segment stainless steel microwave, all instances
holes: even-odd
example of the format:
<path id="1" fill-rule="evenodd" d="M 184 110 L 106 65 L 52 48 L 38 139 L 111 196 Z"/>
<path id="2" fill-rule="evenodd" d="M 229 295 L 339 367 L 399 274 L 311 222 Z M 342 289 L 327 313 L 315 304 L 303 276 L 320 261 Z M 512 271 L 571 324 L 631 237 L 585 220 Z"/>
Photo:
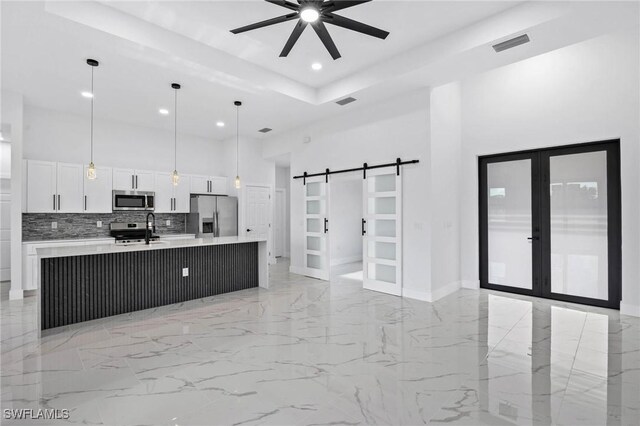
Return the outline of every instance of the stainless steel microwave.
<path id="1" fill-rule="evenodd" d="M 154 203 L 155 193 L 147 191 L 131 191 L 113 190 L 112 207 L 112 211 L 154 211 Z"/>

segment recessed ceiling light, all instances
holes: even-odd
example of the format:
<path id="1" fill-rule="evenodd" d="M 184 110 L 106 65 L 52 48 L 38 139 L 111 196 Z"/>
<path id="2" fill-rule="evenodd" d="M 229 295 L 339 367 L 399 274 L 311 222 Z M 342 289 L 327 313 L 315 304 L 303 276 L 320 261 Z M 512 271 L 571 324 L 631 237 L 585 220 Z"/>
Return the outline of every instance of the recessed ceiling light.
<path id="1" fill-rule="evenodd" d="M 302 20 L 308 23 L 312 23 L 318 20 L 320 15 L 317 9 L 313 7 L 308 7 L 301 10 L 300 15 L 302 19 Z"/>
<path id="2" fill-rule="evenodd" d="M 87 91 L 83 91 L 82 93 L 81 91 L 81 95 L 86 98 L 93 98 L 93 94 L 92 93 Z"/>
<path id="3" fill-rule="evenodd" d="M 224 127 L 225 125 L 225 123 L 221 121 L 219 121 L 216 123 L 217 127 Z"/>
<path id="4" fill-rule="evenodd" d="M 318 62 L 311 64 L 311 68 L 316 71 L 318 71 L 322 69 L 323 67 L 321 63 L 316 63 Z"/>
<path id="5" fill-rule="evenodd" d="M 170 112 L 166 109 L 162 108 L 157 111 L 162 115 L 168 115 L 169 113 Z"/>

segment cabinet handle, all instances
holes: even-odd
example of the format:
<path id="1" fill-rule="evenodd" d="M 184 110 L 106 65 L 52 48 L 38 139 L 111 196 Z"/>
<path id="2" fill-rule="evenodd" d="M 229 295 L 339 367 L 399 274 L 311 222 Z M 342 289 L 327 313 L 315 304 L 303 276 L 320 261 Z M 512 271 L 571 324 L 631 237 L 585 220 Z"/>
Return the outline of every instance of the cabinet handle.
<path id="1" fill-rule="evenodd" d="M 138 175 L 135 175 L 135 189 L 138 189 Z"/>
<path id="2" fill-rule="evenodd" d="M 53 194 L 53 209 L 55 212 L 56 208 L 56 196 L 57 195 Z"/>
<path id="3" fill-rule="evenodd" d="M 61 206 L 61 197 L 59 193 L 58 195 L 58 210 L 60 210 Z"/>
<path id="4" fill-rule="evenodd" d="M 367 222 L 363 217 L 362 220 L 362 236 L 366 235 L 366 231 L 365 226 Z"/>
<path id="5" fill-rule="evenodd" d="M 84 199 L 84 209 L 86 212 L 87 208 L 87 197 L 85 194 Z"/>
<path id="6" fill-rule="evenodd" d="M 171 198 L 171 211 L 174 211 L 175 209 L 175 198 Z"/>
<path id="7" fill-rule="evenodd" d="M 134 175 L 131 176 L 132 180 L 132 189 L 135 189 L 135 180 Z"/>
<path id="8" fill-rule="evenodd" d="M 328 219 L 326 218 L 324 218 L 324 233 L 327 233 L 328 231 Z"/>

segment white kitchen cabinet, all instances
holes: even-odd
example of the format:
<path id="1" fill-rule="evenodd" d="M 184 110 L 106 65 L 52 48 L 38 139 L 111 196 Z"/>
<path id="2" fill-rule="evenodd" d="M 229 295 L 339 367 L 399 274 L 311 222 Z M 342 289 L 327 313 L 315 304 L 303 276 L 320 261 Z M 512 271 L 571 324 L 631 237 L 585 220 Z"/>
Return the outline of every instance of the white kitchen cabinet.
<path id="1" fill-rule="evenodd" d="M 155 172 L 155 213 L 189 213 L 190 204 L 190 176 L 181 175 L 178 186 L 174 186 L 171 179 L 172 173 Z"/>
<path id="2" fill-rule="evenodd" d="M 31 213 L 51 213 L 56 211 L 57 200 L 56 197 L 56 183 L 57 167 L 55 162 L 28 160 L 27 163 L 27 211 Z"/>
<path id="3" fill-rule="evenodd" d="M 228 179 L 225 177 L 212 177 L 211 179 L 212 193 L 218 195 L 227 195 L 228 193 Z"/>
<path id="4" fill-rule="evenodd" d="M 83 171 L 83 166 L 79 164 L 61 163 L 57 163 L 57 177 L 56 184 L 57 190 L 56 211 L 62 213 L 80 213 L 84 210 L 83 195 L 84 186 L 83 180 L 84 176 Z"/>
<path id="5" fill-rule="evenodd" d="M 84 178 L 84 199 L 83 212 L 88 213 L 112 213 L 112 196 L 113 170 L 108 167 L 96 167 L 96 179 L 92 180 Z M 88 166 L 85 166 L 83 174 L 86 176 Z"/>
<path id="6" fill-rule="evenodd" d="M 174 213 L 190 213 L 190 198 L 191 176 L 182 176 L 180 182 L 178 186 L 174 187 Z"/>
<path id="7" fill-rule="evenodd" d="M 132 169 L 121 169 L 117 168 L 113 170 L 113 189 L 116 190 L 143 191 L 154 191 L 155 181 L 155 173 L 151 171 Z"/>
<path id="8" fill-rule="evenodd" d="M 226 195 L 228 194 L 227 181 L 227 177 L 221 177 L 201 176 L 191 175 L 191 193 L 198 194 Z"/>

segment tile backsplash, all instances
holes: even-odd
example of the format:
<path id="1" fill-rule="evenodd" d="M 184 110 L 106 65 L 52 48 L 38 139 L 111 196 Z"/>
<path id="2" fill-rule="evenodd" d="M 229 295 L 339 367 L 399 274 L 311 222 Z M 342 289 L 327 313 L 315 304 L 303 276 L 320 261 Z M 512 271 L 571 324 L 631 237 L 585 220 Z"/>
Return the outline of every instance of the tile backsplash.
<path id="1" fill-rule="evenodd" d="M 22 217 L 22 231 L 23 241 L 32 241 L 66 239 L 89 238 L 110 237 L 109 224 L 113 222 L 145 222 L 147 212 L 117 212 L 102 214 L 68 214 L 58 213 L 54 214 L 24 213 Z M 186 227 L 186 214 L 165 214 L 157 213 L 156 218 L 156 234 L 178 234 L 185 233 Z M 57 228 L 52 230 L 52 222 L 57 222 Z M 102 221 L 102 228 L 97 227 L 97 221 Z M 170 220 L 170 226 L 166 225 L 166 220 Z"/>

